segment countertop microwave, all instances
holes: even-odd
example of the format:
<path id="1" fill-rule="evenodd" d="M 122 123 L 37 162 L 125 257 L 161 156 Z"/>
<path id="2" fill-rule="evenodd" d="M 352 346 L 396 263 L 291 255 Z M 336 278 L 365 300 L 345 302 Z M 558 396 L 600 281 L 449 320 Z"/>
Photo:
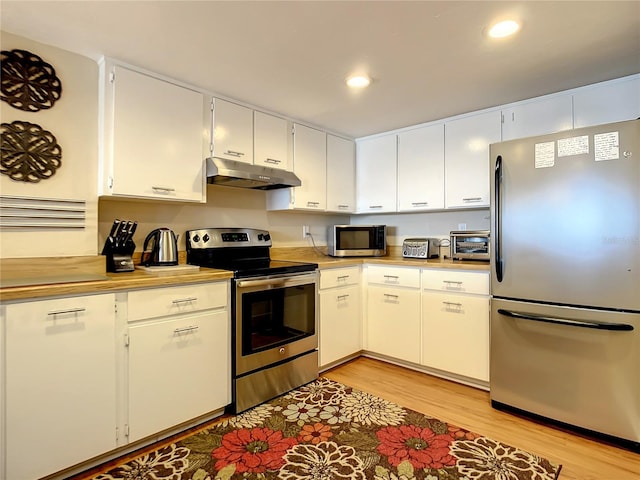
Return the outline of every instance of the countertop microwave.
<path id="1" fill-rule="evenodd" d="M 386 225 L 333 225 L 328 227 L 327 243 L 328 247 L 328 254 L 332 256 L 339 257 L 376 256 L 385 256 L 387 252 L 386 237 Z"/>

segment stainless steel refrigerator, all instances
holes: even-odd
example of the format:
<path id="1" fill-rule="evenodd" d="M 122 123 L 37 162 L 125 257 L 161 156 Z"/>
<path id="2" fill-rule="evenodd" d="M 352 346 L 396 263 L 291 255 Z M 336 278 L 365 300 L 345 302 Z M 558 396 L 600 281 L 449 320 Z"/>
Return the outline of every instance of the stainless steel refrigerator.
<path id="1" fill-rule="evenodd" d="M 493 406 L 552 420 L 640 451 L 640 119 L 497 143 L 490 146 L 491 174 L 491 294 L 490 395 Z"/>

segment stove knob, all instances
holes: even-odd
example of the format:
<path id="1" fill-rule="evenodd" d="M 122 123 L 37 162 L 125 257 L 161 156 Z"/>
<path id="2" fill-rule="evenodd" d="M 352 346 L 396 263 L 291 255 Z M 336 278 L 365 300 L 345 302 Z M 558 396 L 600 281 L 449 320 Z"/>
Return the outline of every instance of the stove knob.
<path id="1" fill-rule="evenodd" d="M 264 239 L 265 241 L 269 241 L 271 237 L 270 238 L 270 234 L 266 233 L 268 234 L 264 234 Z"/>
<path id="2" fill-rule="evenodd" d="M 196 243 L 200 241 L 200 237 L 196 234 L 192 237 L 192 241 Z"/>
<path id="3" fill-rule="evenodd" d="M 257 237 L 260 241 L 264 239 L 264 235 L 260 233 Z"/>
<path id="4" fill-rule="evenodd" d="M 204 243 L 208 242 L 210 240 L 210 236 L 207 234 L 205 234 L 202 239 Z"/>

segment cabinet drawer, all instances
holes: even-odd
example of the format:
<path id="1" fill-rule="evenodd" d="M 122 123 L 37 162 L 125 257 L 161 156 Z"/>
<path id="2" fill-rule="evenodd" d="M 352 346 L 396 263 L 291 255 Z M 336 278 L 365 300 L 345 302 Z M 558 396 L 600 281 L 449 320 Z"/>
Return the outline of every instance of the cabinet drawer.
<path id="1" fill-rule="evenodd" d="M 368 283 L 372 283 L 415 288 L 420 288 L 420 270 L 417 268 L 412 268 L 392 267 L 368 266 Z"/>
<path id="2" fill-rule="evenodd" d="M 327 269 L 320 270 L 320 289 L 324 289 L 357 284 L 360 282 L 360 267 L 355 266 L 355 267 Z"/>
<path id="3" fill-rule="evenodd" d="M 468 293 L 485 295 L 489 295 L 489 276 L 488 272 L 474 272 L 451 270 L 424 269 L 422 272 L 423 286 L 424 290 L 430 290 L 443 291 L 457 293 Z"/>
<path id="4" fill-rule="evenodd" d="M 228 281 L 212 283 L 159 288 L 129 292 L 128 297 L 128 320 L 133 321 L 147 318 L 178 314 L 190 313 L 207 309 L 226 307 L 228 300 Z"/>

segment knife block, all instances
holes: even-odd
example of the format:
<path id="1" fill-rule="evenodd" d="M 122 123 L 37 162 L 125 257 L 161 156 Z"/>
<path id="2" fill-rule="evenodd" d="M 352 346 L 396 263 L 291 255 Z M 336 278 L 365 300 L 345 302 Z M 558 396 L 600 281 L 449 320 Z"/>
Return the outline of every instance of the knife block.
<path id="1" fill-rule="evenodd" d="M 132 256 L 135 250 L 135 244 L 131 239 L 121 245 L 116 245 L 112 238 L 108 238 L 103 248 L 102 255 L 106 255 L 107 271 L 116 273 L 125 272 L 130 272 L 134 271 L 134 265 Z"/>

